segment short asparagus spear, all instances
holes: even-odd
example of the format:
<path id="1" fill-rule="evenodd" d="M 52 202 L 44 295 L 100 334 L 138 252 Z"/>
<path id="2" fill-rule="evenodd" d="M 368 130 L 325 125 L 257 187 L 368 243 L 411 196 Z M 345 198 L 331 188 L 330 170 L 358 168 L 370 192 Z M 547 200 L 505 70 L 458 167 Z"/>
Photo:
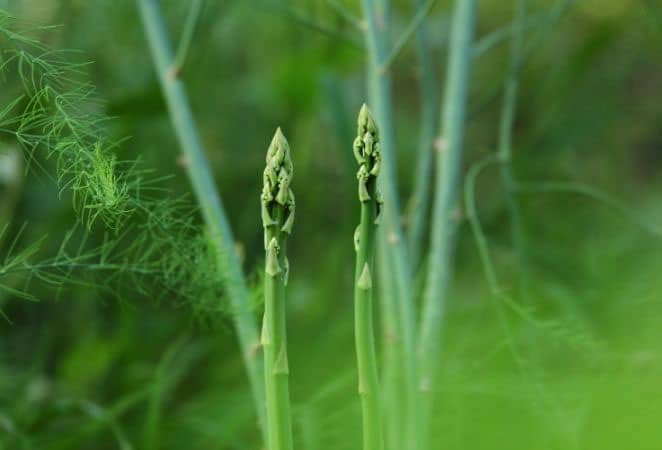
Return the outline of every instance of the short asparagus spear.
<path id="1" fill-rule="evenodd" d="M 264 185 L 261 197 L 266 257 L 265 272 L 265 307 L 262 334 L 262 344 L 264 349 L 268 450 L 292 450 L 292 431 L 290 411 L 286 325 L 285 287 L 288 279 L 289 264 L 286 255 L 286 242 L 291 232 L 294 218 L 294 198 L 290 185 L 293 174 L 293 168 L 288 142 L 278 128 L 268 149 L 263 180 Z"/>
<path id="2" fill-rule="evenodd" d="M 383 442 L 380 397 L 373 325 L 372 297 L 373 285 L 375 244 L 377 221 L 381 206 L 381 198 L 377 186 L 377 177 L 379 173 L 381 160 L 378 129 L 370 112 L 364 103 L 358 117 L 358 133 L 353 145 L 354 154 L 359 166 L 357 175 L 358 181 L 358 196 L 361 203 L 360 223 L 355 234 L 356 262 L 355 285 L 355 339 L 359 379 L 359 393 L 362 405 L 363 423 L 363 450 L 383 450 Z"/>

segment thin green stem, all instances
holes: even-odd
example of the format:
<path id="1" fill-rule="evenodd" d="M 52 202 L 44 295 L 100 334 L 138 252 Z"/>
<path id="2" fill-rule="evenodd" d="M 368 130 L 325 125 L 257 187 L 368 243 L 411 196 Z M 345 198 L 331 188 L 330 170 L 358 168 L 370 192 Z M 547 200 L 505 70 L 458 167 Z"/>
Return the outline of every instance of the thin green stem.
<path id="1" fill-rule="evenodd" d="M 400 210 L 397 192 L 396 159 L 391 92 L 391 81 L 388 73 L 380 70 L 387 56 L 388 46 L 388 27 L 390 12 L 388 2 L 382 1 L 377 4 L 376 0 L 362 0 L 363 11 L 367 26 L 365 34 L 368 52 L 368 91 L 375 117 L 381 128 L 382 169 L 384 174 L 380 179 L 379 183 L 384 195 L 385 205 L 383 215 L 383 223 L 379 235 L 386 243 L 379 247 L 387 250 L 388 267 L 383 267 L 393 279 L 396 290 L 395 295 L 397 302 L 397 316 L 392 319 L 397 325 L 398 339 L 402 340 L 402 370 L 404 381 L 405 403 L 396 408 L 396 414 L 403 418 L 403 441 L 396 447 L 411 450 L 418 450 L 418 373 L 416 353 L 416 322 L 412 284 L 411 267 L 400 224 Z"/>
<path id="2" fill-rule="evenodd" d="M 537 34 L 532 38 L 528 40 L 528 45 L 522 49 L 522 53 L 518 64 L 520 68 L 529 57 L 531 57 L 534 52 L 536 52 L 547 37 L 554 29 L 554 27 L 559 21 L 563 15 L 577 0 L 557 0 L 553 6 L 550 9 L 539 28 Z"/>
<path id="3" fill-rule="evenodd" d="M 628 207 L 626 203 L 614 198 L 607 193 L 592 186 L 581 183 L 569 181 L 553 181 L 531 182 L 524 182 L 518 181 L 515 186 L 515 192 L 519 195 L 526 194 L 549 193 L 571 193 L 581 195 L 601 203 L 622 215 L 644 231 L 652 235 L 657 236 L 662 235 L 662 228 L 652 222 L 647 221 L 638 215 L 635 211 Z"/>
<path id="4" fill-rule="evenodd" d="M 476 7 L 476 0 L 456 0 L 452 22 L 448 70 L 442 116 L 443 139 L 445 144 L 443 150 L 439 152 L 436 163 L 435 193 L 431 235 L 431 249 L 429 258 L 419 352 L 421 371 L 420 385 L 422 401 L 422 410 L 421 435 L 426 445 L 424 449 L 429 448 L 428 439 L 434 388 L 440 353 L 441 334 L 448 287 L 450 278 L 455 230 L 458 222 L 457 216 L 458 194 L 460 184 L 466 110 L 471 61 L 471 49 Z"/>
<path id="5" fill-rule="evenodd" d="M 178 77 L 182 71 L 187 59 L 189 50 L 191 46 L 195 31 L 201 15 L 204 0 L 192 0 L 190 8 L 178 47 L 175 55 L 175 59 L 171 68 L 172 75 Z"/>
<path id="6" fill-rule="evenodd" d="M 519 368 L 522 378 L 523 387 L 527 387 L 530 381 L 541 377 L 535 365 L 530 364 L 518 348 L 502 304 L 522 319 L 534 326 L 554 332 L 556 328 L 555 323 L 543 321 L 535 317 L 533 313 L 524 306 L 520 305 L 501 288 L 495 267 L 492 261 L 487 240 L 481 225 L 477 210 L 475 193 L 477 180 L 481 173 L 489 167 L 496 164 L 501 165 L 505 162 L 494 155 L 491 155 L 472 165 L 467 174 L 465 182 L 465 204 L 466 214 L 472 230 L 480 258 L 497 314 L 497 318 L 506 338 L 506 343 L 514 360 Z M 542 404 L 549 409 L 558 410 L 560 405 L 538 382 L 533 381 L 530 392 L 532 404 L 538 405 Z M 556 337 L 563 338 L 563 334 Z"/>
<path id="7" fill-rule="evenodd" d="M 332 27 L 318 21 L 314 18 L 303 12 L 279 0 L 261 0 L 266 7 L 274 12 L 283 16 L 302 26 L 310 29 L 326 36 L 330 38 L 337 39 L 353 46 L 358 49 L 362 48 L 361 42 L 356 40 L 352 35 L 348 34 L 343 30 Z"/>
<path id="8" fill-rule="evenodd" d="M 421 76 L 420 86 L 421 118 L 421 132 L 419 140 L 418 158 L 414 176 L 414 188 L 408 207 L 409 218 L 408 223 L 408 241 L 412 266 L 415 270 L 419 266 L 421 249 L 430 200 L 430 186 L 433 169 L 433 150 L 439 119 L 438 92 L 428 39 L 428 31 L 425 23 L 421 23 L 418 27 L 416 36 L 418 57 Z M 424 0 L 413 0 L 414 5 L 420 7 Z"/>
<path id="9" fill-rule="evenodd" d="M 362 28 L 361 20 L 357 17 L 347 8 L 338 0 L 326 0 L 326 2 L 339 16 L 359 30 Z"/>
<path id="10" fill-rule="evenodd" d="M 383 239 L 377 239 L 377 272 L 379 279 L 379 288 L 378 292 L 382 327 L 381 335 L 382 343 L 381 347 L 383 364 L 382 377 L 382 396 L 385 414 L 385 437 L 387 448 L 392 449 L 399 448 L 399 443 L 403 434 L 402 411 L 399 410 L 404 403 L 404 378 L 402 361 L 404 361 L 403 343 L 399 333 L 397 297 L 393 279 L 387 269 L 389 266 L 387 242 Z"/>
<path id="11" fill-rule="evenodd" d="M 532 316 L 526 308 L 518 305 L 506 295 L 500 285 L 495 266 L 490 255 L 487 239 L 481 225 L 477 210 L 475 191 L 478 177 L 489 167 L 495 165 L 501 165 L 505 162 L 495 155 L 491 155 L 473 164 L 469 169 L 465 180 L 464 201 L 467 219 L 470 224 L 488 285 L 492 294 L 502 300 L 509 308 L 523 319 L 537 326 L 545 326 L 545 324 Z M 641 218 L 637 213 L 629 208 L 622 202 L 614 198 L 607 193 L 589 185 L 568 181 L 545 181 L 541 182 L 516 182 L 514 186 L 514 193 L 518 195 L 548 193 L 560 193 L 581 195 L 598 202 L 618 213 L 645 232 L 653 236 L 662 236 L 662 228 Z"/>
<path id="12" fill-rule="evenodd" d="M 522 26 L 516 23 L 507 25 L 489 33 L 475 43 L 472 50 L 473 58 L 478 58 L 500 44 L 513 36 L 520 31 L 520 28 L 527 29 L 533 29 L 545 23 L 546 19 L 547 13 L 539 13 L 534 15 L 530 15 Z"/>
<path id="13" fill-rule="evenodd" d="M 384 445 L 383 440 L 382 414 L 374 334 L 372 301 L 375 245 L 378 213 L 381 206 L 376 182 L 381 162 L 378 131 L 367 107 L 363 104 L 358 121 L 358 135 L 354 145 L 354 150 L 359 166 L 358 176 L 359 182 L 359 198 L 361 202 L 361 218 L 358 230 L 356 246 L 355 299 L 355 340 L 359 380 L 359 394 L 361 399 L 363 418 L 363 450 L 382 450 Z"/>
<path id="14" fill-rule="evenodd" d="M 515 178 L 512 163 L 512 134 L 515 117 L 519 79 L 518 75 L 522 57 L 524 32 L 526 16 L 526 0 L 517 0 L 516 12 L 513 25 L 514 31 L 511 46 L 511 52 L 510 73 L 505 83 L 503 104 L 501 114 L 499 134 L 498 155 L 503 162 L 500 166 L 500 175 L 504 189 L 507 209 L 511 225 L 511 238 L 516 250 L 520 275 L 520 286 L 521 294 L 526 298 L 528 290 L 527 257 L 520 208 L 514 192 L 515 188 Z"/>
<path id="15" fill-rule="evenodd" d="M 476 181 L 479 175 L 487 168 L 492 165 L 500 163 L 499 159 L 492 155 L 471 166 L 466 176 L 464 194 L 464 202 L 466 214 L 474 236 L 479 255 L 490 290 L 493 295 L 498 295 L 501 291 L 494 265 L 492 264 L 486 237 L 481 226 L 477 211 L 475 197 Z"/>
<path id="16" fill-rule="evenodd" d="M 352 123 L 348 119 L 348 115 L 346 105 L 346 94 L 340 82 L 337 73 L 329 72 L 324 74 L 322 82 L 325 93 L 325 103 L 328 109 L 328 114 L 331 121 L 340 148 L 344 148 L 347 142 L 351 142 L 353 138 L 353 128 L 349 125 Z M 352 155 L 346 151 L 342 151 L 341 156 L 343 164 L 343 169 L 347 170 L 347 174 L 353 173 L 355 163 Z"/>
<path id="17" fill-rule="evenodd" d="M 417 7 L 415 15 L 400 36 L 399 36 L 388 55 L 382 63 L 380 67 L 380 71 L 384 72 L 388 70 L 392 64 L 397 58 L 407 43 L 422 26 L 426 18 L 429 14 L 436 1 L 437 0 L 426 0 L 424 3 L 422 0 L 418 0 L 414 2 Z"/>
<path id="18" fill-rule="evenodd" d="M 159 426 L 161 421 L 164 401 L 164 395 L 167 389 L 168 371 L 173 360 L 182 347 L 185 343 L 185 339 L 178 339 L 165 353 L 158 365 L 154 377 L 150 386 L 150 392 L 148 397 L 147 412 L 145 420 L 143 443 L 144 450 L 155 450 L 160 447 L 159 432 Z"/>
<path id="19" fill-rule="evenodd" d="M 226 289 L 233 308 L 233 319 L 254 399 L 258 422 L 264 438 L 265 436 L 263 370 L 261 361 L 258 357 L 260 347 L 258 333 L 245 280 L 234 244 L 234 237 L 221 200 L 215 186 L 209 164 L 204 152 L 184 87 L 181 81 L 171 76 L 173 58 L 162 16 L 156 0 L 138 0 L 145 31 L 169 113 L 172 124 L 187 162 L 187 172 L 207 226 L 218 251 L 218 256 L 226 273 Z"/>

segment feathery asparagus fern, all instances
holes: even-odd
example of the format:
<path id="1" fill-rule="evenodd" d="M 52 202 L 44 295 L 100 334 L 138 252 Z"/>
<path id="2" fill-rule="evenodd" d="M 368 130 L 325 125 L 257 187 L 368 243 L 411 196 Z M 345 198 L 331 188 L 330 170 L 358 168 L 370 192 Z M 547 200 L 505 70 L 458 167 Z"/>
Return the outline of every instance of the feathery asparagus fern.
<path id="1" fill-rule="evenodd" d="M 55 161 L 55 179 L 61 196 L 69 195 L 78 214 L 88 230 L 102 224 L 111 231 L 99 242 L 93 243 L 86 232 L 75 226 L 64 238 L 55 255 L 43 256 L 44 240 L 38 239 L 23 245 L 25 233 L 20 230 L 14 236 L 0 264 L 0 290 L 25 298 L 36 299 L 27 290 L 27 282 L 38 279 L 57 288 L 81 282 L 121 295 L 120 284 L 132 286 L 131 298 L 142 294 L 156 300 L 166 296 L 191 305 L 195 311 L 208 318 L 224 307 L 219 300 L 227 271 L 224 261 L 210 243 L 212 237 L 197 224 L 196 211 L 185 198 L 172 196 L 160 186 L 164 179 L 153 175 L 137 161 L 121 161 L 114 153 L 120 143 L 107 135 L 105 127 L 110 120 L 99 108 L 94 86 L 87 81 L 86 63 L 69 61 L 73 54 L 53 50 L 18 29 L 20 23 L 0 9 L 0 43 L 2 47 L 0 71 L 6 105 L 0 112 L 0 133 L 20 145 L 31 169 L 37 169 L 51 178 L 47 160 Z M 8 236 L 11 230 L 3 228 L 2 236 Z"/>

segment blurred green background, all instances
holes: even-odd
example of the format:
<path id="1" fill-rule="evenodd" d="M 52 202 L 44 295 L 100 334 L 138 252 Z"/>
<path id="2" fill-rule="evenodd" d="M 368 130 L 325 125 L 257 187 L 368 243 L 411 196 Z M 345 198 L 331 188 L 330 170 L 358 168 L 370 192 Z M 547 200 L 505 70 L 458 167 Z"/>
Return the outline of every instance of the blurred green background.
<path id="1" fill-rule="evenodd" d="M 436 448 L 448 450 L 531 449 L 585 450 L 600 449 L 659 450 L 662 444 L 662 241 L 641 223 L 662 230 L 662 8 L 655 0 L 586 0 L 574 2 L 538 44 L 521 73 L 520 96 L 514 130 L 514 170 L 519 181 L 569 181 L 595 187 L 628 206 L 626 214 L 598 200 L 574 193 L 540 192 L 520 195 L 527 260 L 528 295 L 518 296 L 518 266 L 498 171 L 489 169 L 478 179 L 476 203 L 501 283 L 528 310 L 524 318 L 490 295 L 469 224 L 463 221 L 460 229 L 433 428 Z M 322 0 L 207 0 L 183 75 L 197 122 L 251 280 L 256 280 L 263 254 L 258 200 L 264 153 L 275 128 L 281 125 L 290 142 L 296 169 L 297 221 L 289 252 L 292 269 L 289 290 L 289 346 L 296 447 L 303 450 L 360 448 L 360 412 L 356 389 L 352 312 L 352 236 L 358 217 L 351 146 L 356 111 L 366 98 L 362 35 Z M 250 394 L 228 316 L 201 321 L 185 303 L 123 293 L 120 299 L 91 287 L 64 287 L 57 296 L 52 288 L 36 284 L 29 288 L 41 301 L 35 304 L 4 294 L 0 304 L 8 319 L 0 322 L 0 449 L 142 449 L 148 441 L 163 449 L 258 449 L 259 445 Z M 108 126 L 112 137 L 131 136 L 118 151 L 123 159 L 139 158 L 159 175 L 174 175 L 165 183 L 176 195 L 190 192 L 134 1 L 124 0 L 9 0 L 0 4 L 25 23 L 62 25 L 35 35 L 56 49 L 81 49 L 106 113 L 117 118 Z M 26 222 L 22 245 L 48 234 L 42 257 L 50 255 L 77 219 L 68 198 L 59 198 L 51 179 L 38 172 L 23 173 L 20 167 L 2 174 L 0 217 L 11 236 Z M 509 59 L 507 38 L 476 58 L 471 82 L 465 167 L 495 151 L 502 92 Z M 412 190 L 419 126 L 418 62 L 411 42 L 393 64 L 399 187 L 403 204 Z M 443 86 L 450 1 L 438 0 L 427 18 L 438 86 Z M 477 40 L 511 24 L 514 2 L 480 0 Z M 189 2 L 162 0 L 173 41 L 181 31 Z M 411 1 L 394 1 L 394 27 L 399 35 L 414 14 Z M 543 18 L 555 2 L 530 0 L 529 15 Z M 1 141 L 4 170 L 16 144 Z M 349 9 L 359 14 L 359 1 L 344 0 Z M 499 309 L 506 314 L 507 330 L 498 321 Z M 530 40 L 539 27 L 534 24 L 526 32 Z"/>

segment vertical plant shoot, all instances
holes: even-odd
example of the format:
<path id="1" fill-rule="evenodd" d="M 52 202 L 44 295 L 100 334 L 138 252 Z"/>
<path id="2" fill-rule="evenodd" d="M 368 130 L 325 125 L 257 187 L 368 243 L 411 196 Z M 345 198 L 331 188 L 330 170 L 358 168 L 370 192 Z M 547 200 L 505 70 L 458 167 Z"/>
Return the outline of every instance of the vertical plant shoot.
<path id="1" fill-rule="evenodd" d="M 293 192 L 290 187 L 293 174 L 293 169 L 288 142 L 278 127 L 268 150 L 263 178 L 263 189 L 261 197 L 262 218 L 264 230 L 264 241 L 266 254 L 265 271 L 265 305 L 262 334 L 262 343 L 264 351 L 265 386 L 266 390 L 268 450 L 293 450 L 288 377 L 289 373 L 287 350 L 285 288 L 288 279 L 289 265 L 286 254 L 286 245 L 293 226 L 295 205 Z"/>
<path id="2" fill-rule="evenodd" d="M 383 450 L 383 442 L 380 397 L 373 325 L 373 311 L 372 300 L 375 246 L 377 223 L 381 207 L 381 196 L 377 187 L 377 178 L 380 169 L 381 159 L 378 128 L 369 110 L 364 103 L 358 117 L 358 131 L 353 146 L 354 155 L 359 165 L 357 176 L 358 180 L 358 197 L 361 204 L 360 222 L 355 235 L 356 264 L 355 283 L 355 336 L 359 381 L 359 394 L 361 399 L 363 419 L 363 450 Z"/>
<path id="3" fill-rule="evenodd" d="M 456 0 L 452 19 L 446 81 L 442 111 L 442 134 L 447 148 L 437 156 L 432 220 L 430 232 L 430 245 L 421 329 L 419 342 L 421 409 L 420 433 L 423 440 L 420 449 L 427 450 L 433 448 L 429 441 L 431 415 L 432 415 L 434 387 L 436 383 L 441 345 L 442 329 L 445 319 L 445 311 L 453 261 L 453 247 L 457 225 L 454 213 L 458 203 L 458 193 L 462 178 L 462 163 L 465 121 L 472 58 L 471 54 L 474 26 L 477 4 L 477 0 Z"/>

